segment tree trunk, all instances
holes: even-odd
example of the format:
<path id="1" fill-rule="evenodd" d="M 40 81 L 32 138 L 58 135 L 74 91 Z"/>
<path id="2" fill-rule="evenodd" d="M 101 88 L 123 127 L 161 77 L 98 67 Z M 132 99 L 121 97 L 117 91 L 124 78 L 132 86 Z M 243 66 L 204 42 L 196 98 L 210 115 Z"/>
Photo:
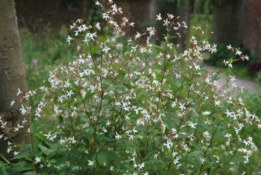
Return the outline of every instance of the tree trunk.
<path id="1" fill-rule="evenodd" d="M 27 89 L 25 74 L 24 65 L 22 58 L 20 47 L 20 41 L 18 31 L 17 21 L 16 14 L 14 6 L 14 0 L 0 0 L 0 114 L 2 122 L 8 121 L 7 127 L 15 126 L 19 123 L 25 118 L 21 116 L 19 111 L 20 105 L 16 104 L 10 107 L 11 100 L 18 100 L 17 93 L 19 87 L 21 91 L 25 92 Z M 13 153 L 7 154 L 7 140 L 5 141 L 2 137 L 0 140 L 0 153 L 5 157 L 9 159 L 13 156 Z M 17 135 L 12 139 L 18 143 L 24 140 L 28 140 L 24 138 L 25 131 L 23 130 Z M 0 129 L 0 135 L 4 134 L 3 133 L 3 129 Z M 2 126 L 1 122 L 0 126 Z"/>
<path id="2" fill-rule="evenodd" d="M 160 13 L 162 2 L 161 0 L 150 0 L 149 9 L 150 13 L 149 18 L 152 22 L 151 25 L 154 26 L 156 22 L 156 15 L 158 15 Z"/>
<path id="3" fill-rule="evenodd" d="M 189 2 L 190 6 L 189 4 L 190 8 L 189 13 L 194 13 L 195 11 L 195 0 L 189 0 Z"/>
<path id="4" fill-rule="evenodd" d="M 183 5 L 178 8 L 178 16 L 180 16 L 180 20 L 178 21 L 182 22 L 182 21 L 186 22 L 187 26 L 189 26 L 190 20 L 190 13 L 191 9 L 190 4 L 189 2 L 185 2 Z M 183 28 L 180 30 L 181 38 L 178 38 L 178 42 L 181 46 L 181 47 L 185 49 L 187 44 L 187 40 L 188 36 L 187 36 L 189 32 L 189 27 L 187 28 Z"/>
<path id="5" fill-rule="evenodd" d="M 238 42 L 240 42 L 241 34 L 241 29 L 240 31 L 241 25 L 241 18 L 242 4 L 242 0 L 225 0 L 221 5 L 217 3 L 213 3 L 213 30 L 214 32 L 213 39 L 215 43 L 234 44 Z"/>
<path id="6" fill-rule="evenodd" d="M 243 3 L 243 8 L 242 37 L 243 44 L 245 48 L 249 49 L 251 54 L 256 55 L 260 58 L 260 62 L 261 60 L 261 1 L 259 0 L 244 0 Z"/>

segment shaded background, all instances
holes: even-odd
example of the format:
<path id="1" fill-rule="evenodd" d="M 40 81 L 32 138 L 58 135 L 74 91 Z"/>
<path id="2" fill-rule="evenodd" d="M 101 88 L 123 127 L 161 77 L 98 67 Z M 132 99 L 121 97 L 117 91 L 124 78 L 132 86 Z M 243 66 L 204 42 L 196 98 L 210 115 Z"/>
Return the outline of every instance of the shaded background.
<path id="1" fill-rule="evenodd" d="M 180 31 L 182 37 L 174 42 L 179 44 L 185 49 L 188 45 L 188 39 L 196 33 L 191 32 L 192 25 L 210 25 L 209 34 L 211 30 L 215 33 L 207 38 L 215 43 L 220 44 L 218 48 L 220 51 L 209 59 L 206 63 L 216 66 L 222 66 L 223 57 L 227 54 L 226 45 L 231 44 L 235 47 L 240 49 L 251 57 L 251 61 L 238 63 L 236 64 L 247 69 L 250 75 L 255 76 L 261 69 L 261 0 L 113 0 L 117 5 L 123 8 L 124 16 L 135 22 L 135 28 L 125 32 L 129 35 L 137 32 L 145 32 L 147 26 L 153 25 L 158 26 L 158 31 L 165 32 L 155 21 L 156 15 L 160 12 L 164 18 L 169 13 L 180 16 L 180 21 L 185 21 L 190 27 L 186 30 Z M 29 0 L 16 0 L 16 6 L 18 21 L 20 28 L 25 28 L 28 32 L 40 33 L 44 31 L 57 30 L 61 32 L 65 35 L 68 33 L 68 26 L 78 18 L 85 19 L 90 24 L 100 20 L 100 11 L 95 5 L 96 0 L 39 0 L 35 1 Z M 106 0 L 100 0 L 101 3 Z"/>

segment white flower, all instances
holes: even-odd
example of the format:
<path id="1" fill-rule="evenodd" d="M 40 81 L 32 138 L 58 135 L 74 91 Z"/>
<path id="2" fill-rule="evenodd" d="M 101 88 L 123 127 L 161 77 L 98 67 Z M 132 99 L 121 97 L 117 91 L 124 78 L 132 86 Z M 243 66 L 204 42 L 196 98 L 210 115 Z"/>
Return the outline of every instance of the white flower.
<path id="1" fill-rule="evenodd" d="M 26 114 L 26 110 L 22 104 L 21 107 L 19 110 L 20 110 L 22 115 L 25 115 Z"/>
<path id="2" fill-rule="evenodd" d="M 10 106 L 13 106 L 15 103 L 14 99 L 13 102 L 12 100 Z"/>
<path id="3" fill-rule="evenodd" d="M 14 154 L 14 156 L 16 156 L 20 153 L 19 152 L 15 151 Z"/>
<path id="4" fill-rule="evenodd" d="M 72 91 L 72 90 L 68 91 L 67 92 L 67 96 L 70 97 L 72 97 L 70 96 L 74 94 Z"/>
<path id="5" fill-rule="evenodd" d="M 186 103 L 181 104 L 183 103 L 179 103 L 180 107 L 179 107 L 182 111 L 186 109 L 185 104 Z"/>
<path id="6" fill-rule="evenodd" d="M 141 35 L 138 31 L 135 37 L 135 39 L 139 39 L 141 36 Z"/>
<path id="7" fill-rule="evenodd" d="M 110 168 L 110 171 L 113 171 L 114 169 L 114 167 L 112 165 Z"/>
<path id="8" fill-rule="evenodd" d="M 69 45 L 70 43 L 73 39 L 74 38 L 72 38 L 68 35 L 66 43 L 67 42 Z"/>
<path id="9" fill-rule="evenodd" d="M 94 161 L 92 161 L 88 160 L 88 164 L 89 166 L 93 166 L 94 165 Z"/>
<path id="10" fill-rule="evenodd" d="M 44 134 L 44 136 L 46 136 L 48 140 L 49 140 L 49 139 L 51 136 L 50 131 L 48 134 Z"/>
<path id="11" fill-rule="evenodd" d="M 240 50 L 236 49 L 236 55 L 237 55 L 241 56 L 242 54 L 242 52 Z"/>
<path id="12" fill-rule="evenodd" d="M 231 47 L 233 46 L 229 45 L 227 47 L 229 50 L 233 48 Z"/>
<path id="13" fill-rule="evenodd" d="M 133 131 L 134 134 L 138 132 L 135 128 L 135 126 L 132 131 Z"/>
<path id="14" fill-rule="evenodd" d="M 231 134 L 227 133 L 226 133 L 224 137 L 230 138 L 231 136 Z"/>
<path id="15" fill-rule="evenodd" d="M 200 66 L 195 64 L 196 63 L 192 63 L 194 64 L 194 67 L 196 70 L 200 70 Z"/>
<path id="16" fill-rule="evenodd" d="M 205 111 L 201 113 L 204 115 L 208 115 L 212 113 L 209 111 Z"/>
<path id="17" fill-rule="evenodd" d="M 105 18 L 106 21 L 110 18 L 108 14 L 107 13 L 103 13 L 102 15 L 104 20 Z"/>
<path id="18" fill-rule="evenodd" d="M 41 162 L 41 158 L 37 157 L 35 157 L 35 163 L 37 163 Z"/>
<path id="19" fill-rule="evenodd" d="M 129 140 L 134 140 L 134 135 L 129 135 Z"/>
<path id="20" fill-rule="evenodd" d="M 132 21 L 129 25 L 133 27 L 134 27 L 135 23 L 133 22 Z"/>
<path id="21" fill-rule="evenodd" d="M 219 106 L 221 102 L 220 100 L 219 100 L 215 100 L 214 104 L 215 102 L 215 107 L 216 105 Z"/>
<path id="22" fill-rule="evenodd" d="M 161 13 L 157 14 L 159 15 L 156 15 L 157 18 L 155 19 L 161 21 L 162 20 Z"/>
<path id="23" fill-rule="evenodd" d="M 17 96 L 21 94 L 23 92 L 18 88 Z"/>
<path id="24" fill-rule="evenodd" d="M 115 138 L 118 140 L 121 138 L 123 137 L 120 135 L 118 135 L 117 131 L 116 134 Z"/>
<path id="25" fill-rule="evenodd" d="M 105 46 L 102 50 L 103 52 L 108 53 L 108 51 L 111 49 L 109 47 Z"/>
<path id="26" fill-rule="evenodd" d="M 144 162 L 138 165 L 139 166 L 139 170 L 143 169 L 144 167 Z"/>
<path id="27" fill-rule="evenodd" d="M 110 121 L 107 121 L 106 124 L 106 126 L 110 126 L 111 125 Z"/>
<path id="28" fill-rule="evenodd" d="M 196 127 L 197 123 L 188 122 L 188 125 L 192 128 L 196 128 L 195 125 Z"/>
<path id="29" fill-rule="evenodd" d="M 201 158 L 200 160 L 203 165 L 205 161 L 205 158 Z"/>
<path id="30" fill-rule="evenodd" d="M 167 14 L 167 15 L 169 19 L 173 19 L 174 17 L 175 16 L 171 14 Z"/>

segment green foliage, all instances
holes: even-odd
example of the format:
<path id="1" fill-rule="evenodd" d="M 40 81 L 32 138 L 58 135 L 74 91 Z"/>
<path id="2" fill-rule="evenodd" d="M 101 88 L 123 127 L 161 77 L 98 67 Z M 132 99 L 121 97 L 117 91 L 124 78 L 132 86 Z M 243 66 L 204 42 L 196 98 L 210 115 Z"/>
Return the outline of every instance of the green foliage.
<path id="1" fill-rule="evenodd" d="M 195 10 L 197 14 L 211 14 L 213 10 L 213 8 L 212 1 L 210 0 L 195 0 Z"/>
<path id="2" fill-rule="evenodd" d="M 218 44 L 217 48 L 217 52 L 211 55 L 206 59 L 204 61 L 208 64 L 219 67 L 225 67 L 223 61 L 229 54 L 229 56 L 230 58 L 235 59 L 237 58 L 236 55 L 232 54 L 230 50 L 228 48 L 227 50 L 227 45 L 223 44 Z M 237 48 L 240 46 L 238 45 L 234 46 L 233 47 Z"/>
<path id="3" fill-rule="evenodd" d="M 233 74 L 241 78 L 252 80 L 256 79 L 257 75 L 255 76 L 250 75 L 246 68 L 247 64 L 252 63 L 259 60 L 260 59 L 256 56 L 250 56 L 250 60 L 249 61 L 245 60 L 242 60 L 241 56 L 237 55 L 234 55 L 233 52 L 237 49 L 239 50 L 242 46 L 243 45 L 239 43 L 234 45 L 231 47 L 235 50 L 230 50 L 227 48 L 228 46 L 224 44 L 218 44 L 217 48 L 217 52 L 213 54 L 208 56 L 204 61 L 207 64 L 212 65 L 218 67 L 224 68 L 225 67 L 224 63 L 224 59 L 229 55 L 230 59 L 234 61 L 234 65 L 233 63 L 234 69 L 229 69 L 228 73 Z M 243 49 L 242 52 L 244 53 L 248 53 L 248 51 Z"/>
<path id="4" fill-rule="evenodd" d="M 40 35 L 36 33 L 32 33 L 23 29 L 20 30 L 21 46 L 22 54 L 26 67 L 27 82 L 30 89 L 35 89 L 41 85 L 45 85 L 49 76 L 49 71 L 53 69 L 54 65 L 58 65 L 68 63 L 78 52 L 73 49 L 76 45 L 68 45 L 64 42 L 65 40 L 65 35 L 63 34 L 69 33 L 62 27 L 59 33 L 54 31 L 46 33 L 41 33 Z"/>
<path id="5" fill-rule="evenodd" d="M 259 87 L 259 91 L 256 93 L 251 94 L 247 93 L 240 93 L 237 95 L 243 97 L 244 103 L 247 108 L 255 115 L 259 116 L 260 119 L 261 109 L 261 105 L 260 107 L 261 101 L 261 90 Z M 246 172 L 246 174 L 253 174 L 253 172 L 260 172 L 261 160 L 261 155 L 260 150 L 258 150 L 253 153 L 253 157 L 250 159 L 250 163 L 247 165 L 240 163 L 242 164 L 238 164 L 237 169 L 238 170 L 245 170 Z M 249 129 L 244 131 L 246 135 L 251 133 L 252 136 L 254 140 L 257 140 L 256 145 L 258 149 L 261 148 L 261 141 L 260 143 L 261 137 L 261 133 L 260 129 L 254 128 L 249 128 Z"/>

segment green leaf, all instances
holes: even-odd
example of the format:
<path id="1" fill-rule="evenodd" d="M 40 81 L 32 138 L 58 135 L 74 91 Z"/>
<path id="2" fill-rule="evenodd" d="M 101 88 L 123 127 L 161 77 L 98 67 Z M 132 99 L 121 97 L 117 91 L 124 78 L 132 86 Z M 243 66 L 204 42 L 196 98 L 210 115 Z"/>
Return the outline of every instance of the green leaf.
<path id="1" fill-rule="evenodd" d="M 8 175 L 8 174 L 5 167 L 2 167 L 1 171 L 1 175 Z"/>
<path id="2" fill-rule="evenodd" d="M 200 150 L 202 150 L 201 146 L 196 143 L 195 141 L 191 141 L 190 143 L 196 148 Z"/>
<path id="3" fill-rule="evenodd" d="M 212 132 L 211 128 L 203 123 L 200 123 L 200 126 L 204 127 L 206 130 Z"/>
<path id="4" fill-rule="evenodd" d="M 202 154 L 204 153 L 201 151 L 195 151 L 193 152 L 192 152 L 187 156 L 191 157 L 200 156 L 198 155 Z"/>
<path id="5" fill-rule="evenodd" d="M 15 172 L 19 172 L 32 170 L 34 168 L 32 167 L 28 167 L 29 164 L 25 164 L 27 163 L 24 161 L 19 160 L 21 161 L 15 164 L 12 165 L 15 167 L 12 167 L 12 171 Z"/>
<path id="6" fill-rule="evenodd" d="M 110 85 L 112 82 L 111 80 L 105 79 L 103 81 L 104 84 Z"/>
<path id="7" fill-rule="evenodd" d="M 31 133 L 34 133 L 36 129 L 37 124 L 36 121 L 34 121 L 31 123 L 30 130 L 31 128 Z"/>
<path id="8" fill-rule="evenodd" d="M 162 51 L 164 51 L 164 48 L 161 47 L 157 45 L 154 45 L 152 46 Z"/>
<path id="9" fill-rule="evenodd" d="M 48 155 L 49 153 L 49 149 L 46 147 L 42 145 L 39 145 L 40 150 L 45 154 Z"/>
<path id="10" fill-rule="evenodd" d="M 89 128 L 89 129 L 86 135 L 87 135 L 88 138 L 91 138 L 94 132 L 94 128 L 93 127 Z"/>
<path id="11" fill-rule="evenodd" d="M 31 172 L 27 172 L 22 175 L 33 175 L 37 174 L 33 171 L 29 171 Z"/>
<path id="12" fill-rule="evenodd" d="M 107 165 L 108 161 L 107 157 L 105 153 L 100 153 L 99 155 L 98 153 L 97 159 L 99 164 L 101 164 L 106 163 Z"/>
<path id="13" fill-rule="evenodd" d="M 179 71 L 179 72 L 183 72 L 185 70 L 181 68 L 172 68 L 172 70 Z"/>
<path id="14" fill-rule="evenodd" d="M 18 155 L 11 159 L 11 160 L 16 159 L 18 159 L 23 158 L 27 160 L 31 160 L 31 155 L 29 153 L 25 152 L 20 152 L 22 153 L 18 153 L 20 154 Z"/>
<path id="15" fill-rule="evenodd" d="M 85 99 L 90 99 L 97 93 L 91 93 L 91 91 L 90 91 L 85 95 Z"/>
<path id="16" fill-rule="evenodd" d="M 39 126 L 35 132 L 38 132 L 43 131 L 51 127 L 53 124 L 45 124 L 40 127 Z"/>
<path id="17" fill-rule="evenodd" d="M 213 141 L 217 141 L 224 140 L 225 131 L 219 131 L 221 130 L 217 131 L 213 138 Z"/>

